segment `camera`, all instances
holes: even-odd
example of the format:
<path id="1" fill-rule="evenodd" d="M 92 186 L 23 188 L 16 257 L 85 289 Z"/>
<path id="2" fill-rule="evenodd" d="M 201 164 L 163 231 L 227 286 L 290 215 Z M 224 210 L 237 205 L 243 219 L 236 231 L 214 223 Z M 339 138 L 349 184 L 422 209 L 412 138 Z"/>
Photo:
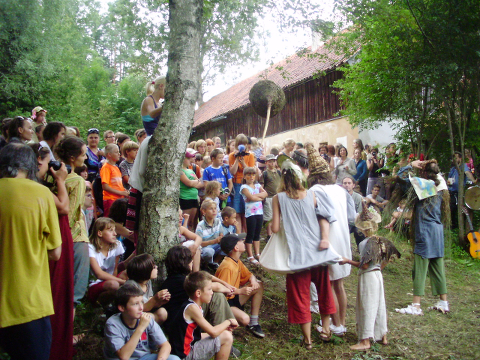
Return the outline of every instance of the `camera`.
<path id="1" fill-rule="evenodd" d="M 52 160 L 48 163 L 49 170 L 51 168 L 53 168 L 53 170 L 58 171 L 61 167 L 62 163 L 60 161 Z M 66 165 L 67 173 L 70 174 L 72 169 L 70 165 Z"/>
<path id="2" fill-rule="evenodd" d="M 372 152 L 372 155 L 375 159 L 377 156 L 377 152 Z"/>
<path id="3" fill-rule="evenodd" d="M 228 196 L 230 193 L 230 192 L 229 188 L 226 188 L 221 190 L 221 194 L 223 195 L 227 194 Z"/>
<path id="4" fill-rule="evenodd" d="M 243 157 L 249 154 L 249 153 L 246 152 L 246 148 L 245 145 L 239 145 L 238 148 L 238 153 L 233 156 L 238 157 Z"/>

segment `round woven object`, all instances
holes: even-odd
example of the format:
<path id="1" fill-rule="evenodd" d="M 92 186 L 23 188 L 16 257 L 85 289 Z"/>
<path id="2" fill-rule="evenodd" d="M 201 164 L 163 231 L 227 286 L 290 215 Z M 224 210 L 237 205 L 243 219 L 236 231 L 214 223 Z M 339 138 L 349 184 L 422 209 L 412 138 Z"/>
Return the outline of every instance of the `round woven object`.
<path id="1" fill-rule="evenodd" d="M 284 91 L 276 84 L 272 81 L 268 80 L 261 80 L 254 85 L 250 91 L 249 95 L 249 99 L 255 112 L 260 116 L 266 118 L 267 114 L 268 104 L 269 100 L 271 100 L 271 108 L 270 117 L 274 117 L 276 115 L 282 110 L 285 105 L 286 101 Z"/>

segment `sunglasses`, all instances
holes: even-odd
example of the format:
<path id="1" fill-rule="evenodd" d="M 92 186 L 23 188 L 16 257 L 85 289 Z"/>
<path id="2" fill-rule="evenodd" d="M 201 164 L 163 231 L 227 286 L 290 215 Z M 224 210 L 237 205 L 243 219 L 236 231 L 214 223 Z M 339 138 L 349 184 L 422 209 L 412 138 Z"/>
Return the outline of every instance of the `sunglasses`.
<path id="1" fill-rule="evenodd" d="M 90 130 L 89 128 L 87 135 L 94 134 L 99 134 L 99 130 L 96 128 L 91 128 Z"/>

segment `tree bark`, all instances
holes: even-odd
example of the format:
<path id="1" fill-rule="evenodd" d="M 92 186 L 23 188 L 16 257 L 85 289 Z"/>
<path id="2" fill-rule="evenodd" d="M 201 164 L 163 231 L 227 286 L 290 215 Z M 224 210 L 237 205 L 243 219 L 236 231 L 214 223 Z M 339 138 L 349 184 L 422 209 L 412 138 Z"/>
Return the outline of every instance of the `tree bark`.
<path id="1" fill-rule="evenodd" d="M 170 30 L 167 81 L 164 108 L 158 126 L 149 142 L 147 166 L 141 211 L 139 237 L 137 253 L 151 253 L 159 267 L 159 278 L 164 278 L 165 274 L 163 264 L 167 251 L 173 246 L 178 244 L 179 232 L 178 226 L 179 194 L 179 182 L 181 167 L 192 126 L 199 81 L 198 60 L 200 49 L 200 28 L 203 11 L 203 0 L 169 0 L 169 24 Z"/>

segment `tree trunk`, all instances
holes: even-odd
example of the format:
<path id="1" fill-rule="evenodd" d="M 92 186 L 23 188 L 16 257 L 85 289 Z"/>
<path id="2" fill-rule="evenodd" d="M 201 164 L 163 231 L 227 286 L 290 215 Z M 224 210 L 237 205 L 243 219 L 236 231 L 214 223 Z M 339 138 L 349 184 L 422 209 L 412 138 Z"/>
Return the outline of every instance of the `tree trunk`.
<path id="1" fill-rule="evenodd" d="M 149 142 L 147 165 L 140 220 L 139 239 L 137 253 L 151 253 L 159 267 L 159 277 L 164 278 L 163 262 L 168 249 L 178 244 L 179 232 L 178 226 L 179 192 L 179 181 L 182 162 L 184 158 L 188 139 L 193 125 L 194 108 L 196 100 L 199 81 L 198 61 L 200 45 L 200 27 L 203 10 L 203 0 L 169 0 L 169 24 L 170 30 L 167 80 L 166 85 L 165 105 L 158 126 Z"/>

